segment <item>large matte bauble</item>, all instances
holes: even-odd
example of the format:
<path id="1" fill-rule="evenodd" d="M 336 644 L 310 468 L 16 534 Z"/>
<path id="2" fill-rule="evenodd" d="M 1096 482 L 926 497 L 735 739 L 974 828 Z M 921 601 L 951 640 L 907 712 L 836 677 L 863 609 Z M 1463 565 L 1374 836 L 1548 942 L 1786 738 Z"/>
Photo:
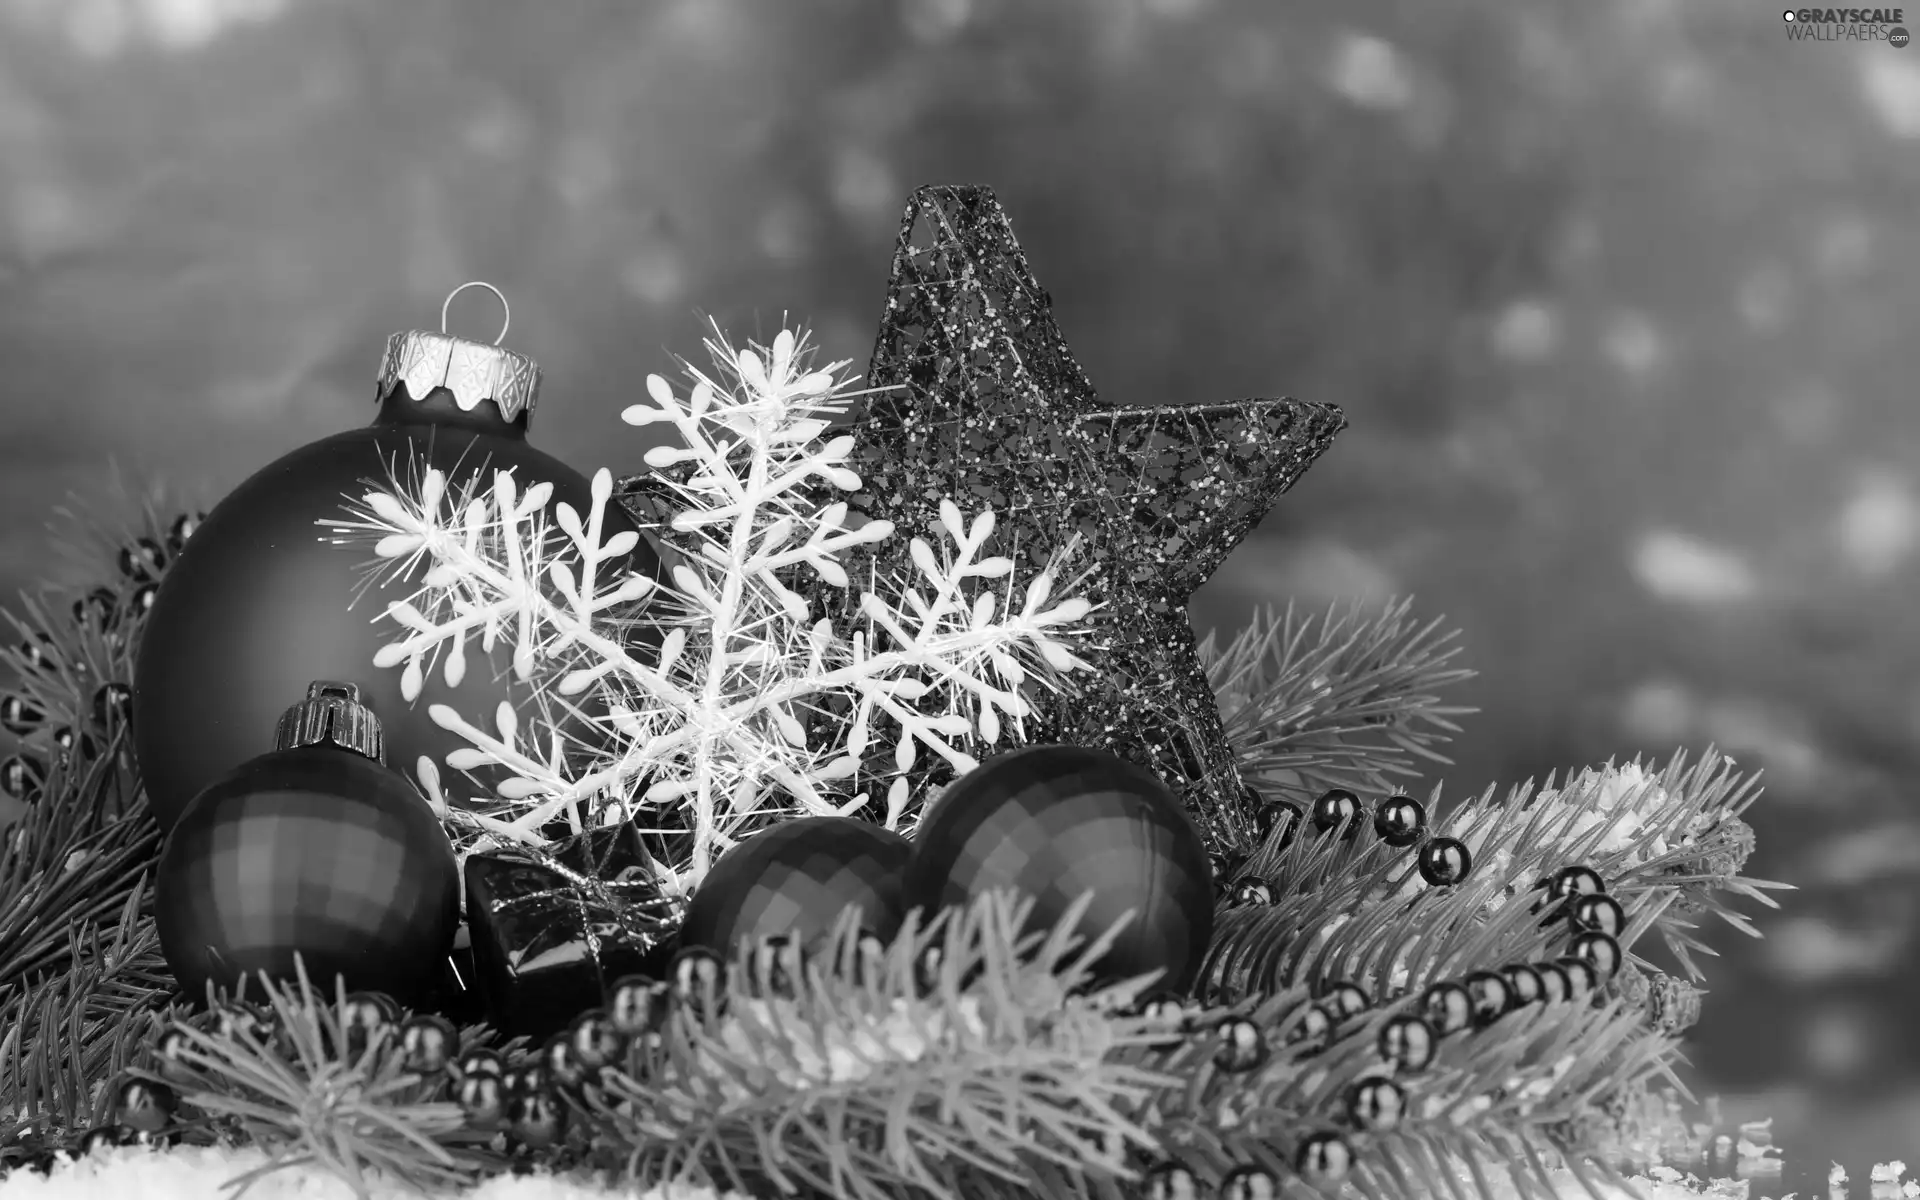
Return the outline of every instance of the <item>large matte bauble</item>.
<path id="1" fill-rule="evenodd" d="M 846 817 L 802 817 L 784 821 L 752 836 L 721 855 L 701 882 L 689 904 L 680 933 L 681 946 L 701 946 L 730 959 L 743 939 L 793 938 L 809 949 L 818 949 L 850 906 L 861 908 L 860 924 L 890 942 L 903 920 L 902 885 L 913 847 L 905 837 L 868 821 Z"/>
<path id="2" fill-rule="evenodd" d="M 465 412 L 444 386 L 415 399 L 402 381 L 386 391 L 375 423 L 297 449 L 254 474 L 212 509 L 166 570 L 147 616 L 134 675 L 133 742 L 147 795 L 162 829 L 171 827 L 194 796 L 225 772 L 271 748 L 275 717 L 314 678 L 355 683 L 386 726 L 388 764 L 411 778 L 420 757 L 430 757 L 446 774 L 445 755 L 467 744 L 429 719 L 430 705 L 448 704 L 479 728 L 491 729 L 502 701 L 531 712 L 532 686 L 511 674 L 512 637 L 497 638 L 490 653 L 468 639 L 468 665 L 459 687 L 448 687 L 441 671 L 429 671 L 422 693 L 410 703 L 402 694 L 400 668 L 374 668 L 374 655 L 398 630 L 384 614 L 390 602 L 410 596 L 429 563 L 367 585 L 372 546 L 335 536 L 315 522 L 348 517 L 347 505 L 398 476 L 409 484 L 431 467 L 446 473 L 450 494 L 476 480 L 486 487 L 497 470 L 512 469 L 521 492 L 540 482 L 552 484 L 551 509 L 564 501 L 585 518 L 593 506 L 588 479 L 525 441 L 527 412 L 507 421 L 490 399 Z M 631 569 L 657 575 L 659 561 L 644 538 L 626 559 L 597 568 L 600 579 Z M 633 528 L 625 512 L 611 503 L 604 514 L 607 535 Z M 591 730 L 574 720 L 567 732 L 585 736 Z"/>
<path id="3" fill-rule="evenodd" d="M 154 904 L 157 930 L 166 959 L 190 1002 L 203 998 L 208 983 L 231 990 L 242 975 L 264 972 L 283 983 L 296 980 L 296 954 L 321 994 L 332 994 L 336 975 L 351 989 L 383 991 L 407 1003 L 433 985 L 458 928 L 459 878 L 454 852 L 436 816 L 408 781 L 374 761 L 333 745 L 308 745 L 262 755 L 217 780 L 189 805 L 167 837 L 156 871 Z"/>
<path id="4" fill-rule="evenodd" d="M 1093 897 L 1078 926 L 1082 938 L 1095 938 L 1133 914 L 1095 970 L 1098 981 L 1117 981 L 1155 971 L 1163 972 L 1156 987 L 1184 993 L 1200 966 L 1213 930 L 1214 908 L 1210 860 L 1198 831 L 1175 795 L 1152 773 L 1107 751 L 1068 745 L 1035 745 L 995 756 L 956 781 L 936 800 L 918 828 L 904 893 L 908 911 L 966 905 L 983 892 L 1010 889 L 1035 900 L 1029 922 L 1038 929 L 1054 928 L 1083 894 Z"/>

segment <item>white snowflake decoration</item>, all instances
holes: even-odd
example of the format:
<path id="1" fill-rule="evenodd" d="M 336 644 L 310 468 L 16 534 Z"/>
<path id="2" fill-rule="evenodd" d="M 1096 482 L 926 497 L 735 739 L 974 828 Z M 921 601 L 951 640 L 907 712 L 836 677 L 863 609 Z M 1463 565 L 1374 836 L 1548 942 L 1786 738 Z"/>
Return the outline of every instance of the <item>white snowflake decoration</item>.
<path id="1" fill-rule="evenodd" d="M 491 730 L 477 728 L 444 704 L 429 709 L 432 719 L 470 744 L 446 760 L 455 772 L 498 765 L 511 777 L 470 811 L 445 805 L 440 767 L 422 758 L 416 773 L 467 847 L 479 839 L 536 843 L 549 820 L 612 822 L 672 804 L 687 812 L 694 840 L 688 861 L 661 865 L 661 883 L 684 896 L 720 854 L 773 812 L 848 813 L 868 800 L 834 791 L 887 754 L 875 733 L 892 733 L 886 824 L 897 829 L 910 818 L 911 771 L 924 748 L 965 772 L 976 764 L 966 745 L 993 746 L 1030 712 L 1023 686 L 1056 686 L 1058 675 L 1087 667 L 1065 644 L 1094 606 L 1082 598 L 1054 599 L 1055 568 L 1030 580 L 1016 604 L 1012 560 L 984 552 L 996 524 L 991 510 L 968 518 L 951 502 L 941 505 L 941 551 L 918 536 L 909 544 L 917 580 L 871 580 L 859 600 L 860 628 L 838 629 L 789 584 L 799 570 L 840 589 L 851 585 L 840 554 L 895 535 L 887 521 L 849 528 L 845 502 L 819 503 L 822 491 L 856 492 L 861 479 L 844 465 L 855 439 L 827 434 L 847 395 L 842 363 L 806 371 L 804 340 L 783 329 L 770 347 L 736 351 L 718 334 L 707 343 L 724 386 L 690 366 L 691 391 L 682 397 L 658 374 L 645 381 L 650 400 L 621 413 L 628 425 L 672 424 L 685 445 L 652 449 L 645 462 L 666 474 L 679 510 L 658 535 L 681 558 L 667 584 L 607 567 L 636 546 L 634 532 L 605 533 L 613 477 L 603 468 L 592 479 L 593 511 L 581 516 L 540 483 L 521 491 L 507 470 L 456 495 L 438 471 L 364 496 L 349 520 L 324 523 L 374 541 L 382 573 L 413 572 L 422 582 L 408 600 L 391 603 L 385 615 L 399 630 L 377 655 L 376 666 L 403 669 L 403 692 L 411 703 L 434 668 L 456 687 L 467 669 L 470 638 L 486 650 L 510 638 L 514 675 L 536 684 L 542 711 L 530 722 L 502 703 Z M 643 600 L 646 621 L 665 628 L 657 652 L 622 635 L 624 616 Z M 591 714 L 593 752 L 583 755 L 561 733 L 566 717 Z M 824 724 L 812 719 L 831 700 L 852 717 Z M 1002 595 L 979 585 L 1006 579 Z"/>

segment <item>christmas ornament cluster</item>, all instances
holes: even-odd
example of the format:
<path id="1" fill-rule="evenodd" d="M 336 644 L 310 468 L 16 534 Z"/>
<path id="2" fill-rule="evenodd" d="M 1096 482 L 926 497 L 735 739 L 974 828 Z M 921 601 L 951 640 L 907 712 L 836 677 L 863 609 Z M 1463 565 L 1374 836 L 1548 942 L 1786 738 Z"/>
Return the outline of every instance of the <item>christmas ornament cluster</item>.
<path id="1" fill-rule="evenodd" d="M 1224 1171 L 1181 1156 L 1199 1135 L 1117 1118 L 1074 1135 L 1144 1197 L 1274 1196 L 1288 1179 L 1338 1185 L 1366 1148 L 1442 1097 L 1446 1048 L 1501 1027 L 1550 1045 L 1554 1013 L 1605 1012 L 1599 1047 L 1637 1027 L 1619 993 L 1654 988 L 1628 948 L 1645 929 L 1592 866 L 1555 864 L 1527 897 L 1479 896 L 1476 920 L 1537 924 L 1544 956 L 1423 970 L 1419 988 L 1359 984 L 1410 970 L 1380 959 L 1428 894 L 1471 894 L 1488 847 L 1414 798 L 1257 777 L 1231 744 L 1185 603 L 1344 425 L 1335 407 L 1280 399 L 1123 410 L 1100 404 L 1068 351 L 1001 211 L 985 188 L 926 188 L 907 206 L 881 338 L 863 392 L 786 330 L 764 347 L 711 340 L 712 372 L 688 365 L 684 391 L 655 375 L 623 421 L 672 431 L 638 476 L 584 475 L 528 444 L 540 368 L 510 349 L 438 333 L 395 333 L 379 366 L 374 422 L 286 454 L 215 505 L 121 551 L 126 588 L 82 596 L 71 617 L 119 647 L 130 676 L 94 686 L 91 714 L 51 715 L 25 693 L 0 698 L 0 725 L 23 742 L 0 766 L 0 789 L 23 803 L 51 803 L 51 777 L 128 746 L 156 834 L 150 910 L 174 995 L 137 1069 L 113 1083 L 97 1126 L 19 1160 L 30 1167 L 131 1143 L 162 1146 L 232 1120 L 266 1122 L 223 1078 L 294 1111 L 336 1066 L 420 1122 L 409 1152 L 370 1117 L 361 1158 L 460 1177 L 451 1163 L 587 1163 L 656 1105 L 669 1123 L 725 1091 L 727 1022 L 802 1021 L 811 997 L 867 995 L 876 1023 L 923 1004 L 916 1039 L 992 1042 L 983 1004 L 1032 1015 L 1031 988 L 1063 984 L 1031 1037 L 1077 1034 L 1191 1075 L 1213 1123 L 1257 1125 L 1257 1079 L 1287 1063 L 1366 1057 L 1330 1125 L 1251 1137 Z M 1294 913 L 1337 885 L 1341 863 L 1373 940 L 1342 969 Z M 30 670 L 75 670 L 29 641 L 18 656 Z"/>

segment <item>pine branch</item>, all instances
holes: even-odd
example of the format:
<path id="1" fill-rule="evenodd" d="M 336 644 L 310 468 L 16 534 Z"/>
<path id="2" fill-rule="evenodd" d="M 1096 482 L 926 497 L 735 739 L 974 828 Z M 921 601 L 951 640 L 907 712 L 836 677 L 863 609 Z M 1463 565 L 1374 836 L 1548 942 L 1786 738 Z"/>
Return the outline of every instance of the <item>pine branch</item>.
<path id="1" fill-rule="evenodd" d="M 99 924 L 64 927 L 69 944 L 63 969 L 44 973 L 35 986 L 8 988 L 0 1002 L 0 1143 L 31 1130 L 43 1138 L 60 1138 L 101 1122 L 106 1117 L 102 1082 L 120 1074 L 136 1057 L 147 1015 L 159 1009 L 171 985 L 150 917 L 142 911 L 143 891 L 128 892 L 117 920 L 103 939 Z"/>
<path id="2" fill-rule="evenodd" d="M 1397 789 L 1395 781 L 1419 775 L 1421 762 L 1445 765 L 1450 761 L 1434 749 L 1460 730 L 1452 719 L 1476 710 L 1440 704 L 1439 692 L 1473 677 L 1474 672 L 1455 666 L 1457 631 L 1442 631 L 1440 618 L 1422 625 L 1410 620 L 1411 599 L 1398 599 L 1370 618 L 1356 605 L 1319 616 L 1299 614 L 1293 607 L 1264 609 L 1222 649 L 1211 632 L 1199 647 L 1245 778 L 1276 794 L 1311 799 L 1332 787 L 1379 795 Z"/>
<path id="3" fill-rule="evenodd" d="M 0 846 L 0 1107 L 0 1117 L 16 1134 L 29 1127 L 41 1138 L 59 1138 L 101 1117 L 101 1083 L 128 1064 L 145 1013 L 159 1006 L 170 986 L 148 911 L 148 873 L 159 849 L 159 833 L 136 789 L 123 706 L 144 612 L 143 600 L 164 570 L 170 536 L 176 545 L 191 527 L 161 518 L 151 499 L 129 528 L 83 518 L 78 510 L 60 513 L 71 531 L 59 544 L 70 557 L 89 556 L 97 578 L 114 578 L 106 564 L 120 558 L 117 581 L 71 592 L 52 590 L 20 597 L 17 610 L 3 614 L 20 637 L 0 647 L 0 665 L 10 669 L 18 751 L 39 765 L 35 794 Z"/>
<path id="4" fill-rule="evenodd" d="M 237 1190 L 274 1171 L 311 1164 L 347 1182 L 359 1196 L 369 1194 L 369 1182 L 381 1178 L 424 1193 L 468 1184 L 507 1165 L 489 1146 L 493 1135 L 470 1128 L 441 1076 L 411 1073 L 397 1045 L 397 1027 L 388 1025 L 372 1032 L 363 1045 L 348 1033 L 343 989 L 329 1001 L 302 974 L 295 983 L 263 983 L 265 1004 L 257 1009 L 232 1002 L 201 1017 L 177 1017 L 170 1025 L 185 1041 L 160 1068 L 134 1074 L 175 1089 L 186 1107 L 223 1132 L 270 1155 L 267 1165 L 227 1183 Z M 468 1029 L 461 1040 L 467 1049 L 488 1041 L 484 1030 Z"/>
<path id="5" fill-rule="evenodd" d="M 1381 1029 L 1412 1010 L 1408 1001 L 1383 1006 L 1337 1029 L 1330 1042 L 1293 1040 L 1311 1008 L 1310 992 L 1296 987 L 1247 1009 L 1190 1012 L 1178 1027 L 1188 1032 L 1219 1025 L 1225 1011 L 1256 1028 L 1265 1059 L 1252 1069 L 1232 1074 L 1216 1066 L 1222 1038 L 1188 1037 L 1171 1050 L 1149 1052 L 1144 1061 L 1180 1081 L 1150 1101 L 1166 1153 L 1203 1177 L 1217 1179 L 1243 1163 L 1263 1166 L 1281 1180 L 1298 1173 L 1292 1154 L 1305 1136 L 1317 1130 L 1340 1130 L 1354 1157 L 1346 1181 L 1362 1195 L 1404 1198 L 1462 1195 L 1461 1178 L 1477 1180 L 1473 1193 L 1491 1196 L 1486 1171 L 1518 1172 L 1522 1195 L 1530 1183 L 1548 1186 L 1550 1165 L 1575 1168 L 1607 1183 L 1622 1183 L 1619 1167 L 1598 1157 L 1599 1146 L 1568 1137 L 1583 1116 L 1618 1090 L 1668 1076 L 1678 1048 L 1672 1040 L 1652 1034 L 1625 1005 L 1546 1005 L 1508 1014 L 1486 1029 L 1444 1039 L 1431 1065 L 1417 1072 L 1397 1071 L 1381 1057 Z M 1372 1080 L 1392 1080 L 1404 1098 L 1405 1111 L 1393 1119 L 1355 1125 L 1350 1116 L 1352 1090 Z"/>
<path id="6" fill-rule="evenodd" d="M 1282 830 L 1247 865 L 1246 872 L 1267 882 L 1274 904 L 1222 911 L 1203 977 L 1209 987 L 1235 996 L 1300 983 L 1319 986 L 1347 979 L 1378 995 L 1398 995 L 1478 967 L 1555 958 L 1565 941 L 1566 922 L 1547 926 L 1535 911 L 1540 881 L 1562 866 L 1585 865 L 1597 871 L 1629 919 L 1619 943 L 1629 956 L 1619 986 L 1642 1004 L 1664 1005 L 1666 1027 L 1676 1029 L 1686 1004 L 1632 948 L 1641 938 L 1657 933 L 1696 980 L 1694 914 L 1716 914 L 1737 928 L 1754 932 L 1732 903 L 1746 898 L 1777 907 L 1768 893 L 1789 885 L 1739 878 L 1740 813 L 1759 795 L 1754 780 L 1734 774 L 1732 761 L 1710 751 L 1695 764 L 1678 754 L 1657 774 L 1636 763 L 1583 772 L 1565 787 L 1521 785 L 1496 802 L 1492 789 L 1475 800 L 1444 811 L 1435 792 L 1432 829 L 1459 838 L 1471 849 L 1476 863 L 1468 883 L 1454 889 L 1429 889 L 1418 876 L 1411 850 L 1397 850 L 1376 839 L 1302 836 L 1285 842 Z M 1254 974 L 1226 968 L 1251 962 L 1260 967 Z"/>
<path id="7" fill-rule="evenodd" d="M 1111 1054 L 1141 1036 L 1112 1014 L 1138 998 L 1150 979 L 1090 991 L 1088 966 L 1110 945 L 1111 935 L 1082 946 L 1071 935 L 1085 902 L 1051 931 L 1022 934 L 1032 902 L 995 894 L 924 928 L 915 917 L 883 953 L 875 954 L 845 919 L 822 958 L 802 963 L 794 947 L 772 961 L 743 946 L 714 996 L 675 1011 L 659 1047 L 605 1084 L 606 1100 L 589 1110 L 603 1145 L 616 1147 L 632 1179 L 706 1178 L 743 1191 L 761 1184 L 866 1200 L 912 1194 L 946 1198 L 974 1194 L 988 1180 L 1034 1195 L 1042 1163 L 1078 1180 L 1125 1177 L 1127 1152 L 1152 1148 L 1151 1135 L 1126 1113 L 1168 1079 Z M 930 949 L 938 949 L 936 976 L 926 975 Z"/>

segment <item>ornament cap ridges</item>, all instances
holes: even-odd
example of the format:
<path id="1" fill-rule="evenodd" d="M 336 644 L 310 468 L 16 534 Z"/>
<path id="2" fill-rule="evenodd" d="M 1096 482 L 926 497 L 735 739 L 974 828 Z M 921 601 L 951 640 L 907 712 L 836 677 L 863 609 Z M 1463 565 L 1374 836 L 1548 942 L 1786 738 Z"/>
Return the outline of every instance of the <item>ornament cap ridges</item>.
<path id="1" fill-rule="evenodd" d="M 375 712 L 361 701 L 359 686 L 350 682 L 316 681 L 309 685 L 307 698 L 285 710 L 276 728 L 275 747 L 276 751 L 326 744 L 349 750 L 385 765 L 383 728 Z"/>
<path id="2" fill-rule="evenodd" d="M 462 412 L 471 412 L 483 401 L 492 400 L 506 421 L 513 422 L 535 408 L 542 371 L 533 359 L 502 347 L 451 336 L 445 332 L 446 309 L 443 305 L 441 331 L 411 330 L 390 335 L 377 379 L 376 401 L 384 401 L 397 383 L 406 383 L 409 396 L 418 403 L 438 388 L 447 388 Z M 446 299 L 468 287 L 479 286 L 493 292 L 506 309 L 505 297 L 491 285 L 479 282 L 462 285 Z"/>

